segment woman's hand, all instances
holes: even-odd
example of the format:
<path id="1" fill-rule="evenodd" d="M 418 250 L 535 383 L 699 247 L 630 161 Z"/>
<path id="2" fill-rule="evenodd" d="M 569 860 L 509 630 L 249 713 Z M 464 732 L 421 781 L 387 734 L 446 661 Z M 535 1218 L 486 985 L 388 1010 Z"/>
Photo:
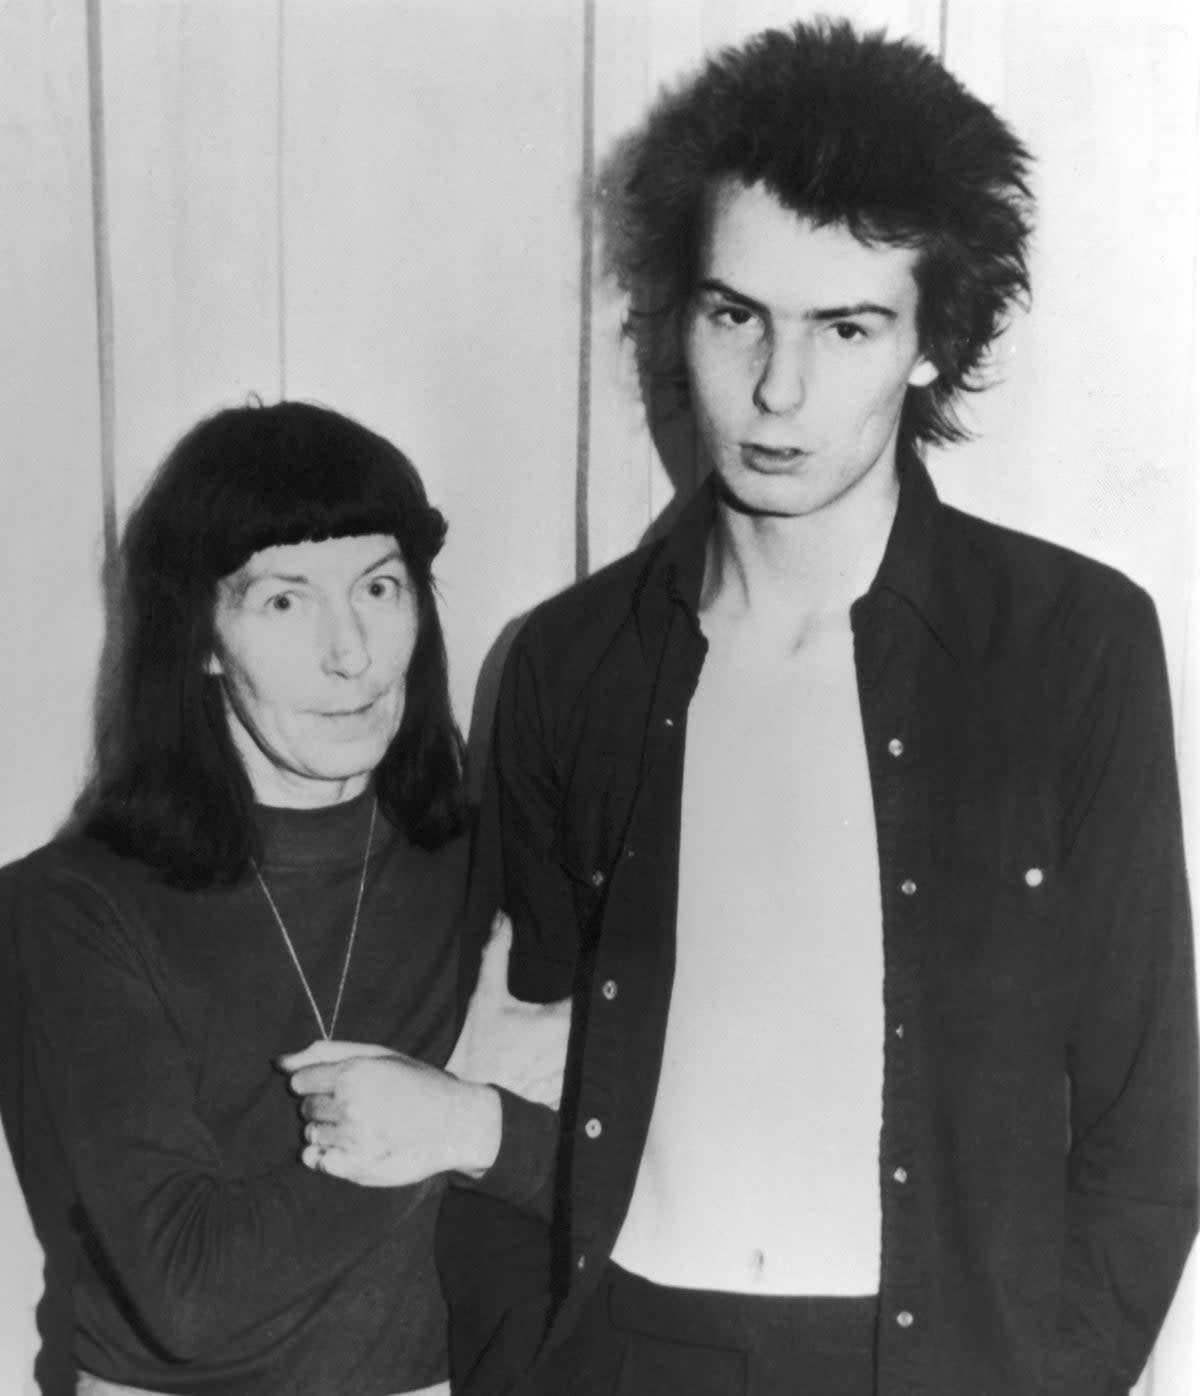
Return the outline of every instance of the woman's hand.
<path id="1" fill-rule="evenodd" d="M 367 1186 L 400 1186 L 420 1182 L 442 1172 L 457 1171 L 480 1177 L 495 1159 L 501 1138 L 501 1107 L 495 1090 L 461 1080 L 438 1068 L 376 1046 L 343 1042 L 318 1042 L 301 1052 L 281 1059 L 280 1066 L 291 1074 L 291 1089 L 302 1098 L 301 1111 L 307 1121 L 302 1160 L 308 1167 Z"/>
<path id="2" fill-rule="evenodd" d="M 527 1004 L 512 997 L 506 985 L 513 930 L 507 916 L 498 911 L 482 958 L 479 979 L 458 1041 L 445 1071 L 375 1044 L 320 1041 L 280 1060 L 307 1121 L 302 1159 L 307 1166 L 366 1186 L 397 1186 L 415 1183 L 448 1170 L 479 1177 L 494 1163 L 501 1141 L 501 1105 L 493 1084 L 555 1109 L 559 1104 L 571 1017 L 570 999 L 549 1005 Z"/>

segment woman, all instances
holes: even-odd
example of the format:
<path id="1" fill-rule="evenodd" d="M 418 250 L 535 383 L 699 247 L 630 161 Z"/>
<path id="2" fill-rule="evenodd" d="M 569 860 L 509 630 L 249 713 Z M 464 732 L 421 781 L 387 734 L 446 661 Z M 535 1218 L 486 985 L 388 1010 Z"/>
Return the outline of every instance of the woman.
<path id="1" fill-rule="evenodd" d="M 462 743 L 450 712 L 444 648 L 430 570 L 446 530 L 411 464 L 387 441 L 340 415 L 311 405 L 283 403 L 225 411 L 197 425 L 171 452 L 130 519 L 123 544 L 128 594 L 126 644 L 96 785 L 81 832 L 34 853 L 20 870 L 19 931 L 34 1099 L 49 1150 L 64 1162 L 78 1253 L 73 1288 L 79 1390 L 366 1396 L 445 1391 L 445 1316 L 431 1257 L 441 1178 L 398 1189 L 362 1190 L 301 1165 L 298 1111 L 275 1059 L 336 1032 L 442 1066 L 455 1042 L 457 923 L 466 875 Z"/>

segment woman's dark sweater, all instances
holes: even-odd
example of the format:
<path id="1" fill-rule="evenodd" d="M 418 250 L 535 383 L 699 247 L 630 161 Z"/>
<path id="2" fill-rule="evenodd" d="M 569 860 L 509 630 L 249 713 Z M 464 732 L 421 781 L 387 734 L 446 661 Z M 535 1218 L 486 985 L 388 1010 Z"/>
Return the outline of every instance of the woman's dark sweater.
<path id="1" fill-rule="evenodd" d="M 401 1189 L 366 1189 L 310 1172 L 298 1162 L 303 1122 L 274 1059 L 318 1037 L 316 1021 L 267 901 L 253 876 L 228 889 L 192 893 L 170 888 L 145 867 L 85 839 L 54 842 L 27 859 L 19 873 L 18 930 L 27 1026 L 27 1129 L 38 1133 L 32 1153 L 64 1162 L 78 1244 L 73 1288 L 77 1365 L 108 1380 L 159 1391 L 292 1396 L 379 1396 L 429 1385 L 445 1376 L 445 1314 L 433 1265 L 433 1232 L 442 1180 Z M 376 823 L 356 941 L 336 1030 L 338 1038 L 382 1043 L 440 1066 L 449 1055 L 455 1035 L 458 921 L 466 875 L 465 838 L 432 853 L 414 847 L 380 815 Z M 372 794 L 318 811 L 262 809 L 263 872 L 327 1023 L 335 1000 L 359 883 Z"/>

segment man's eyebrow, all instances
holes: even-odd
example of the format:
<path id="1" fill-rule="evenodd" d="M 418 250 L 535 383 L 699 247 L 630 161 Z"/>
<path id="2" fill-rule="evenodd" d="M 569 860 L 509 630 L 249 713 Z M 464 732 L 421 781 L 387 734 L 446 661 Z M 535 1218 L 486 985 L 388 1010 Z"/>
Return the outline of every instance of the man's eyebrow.
<path id="1" fill-rule="evenodd" d="M 724 299 L 734 302 L 758 313 L 765 313 L 766 307 L 751 297 L 737 290 L 717 278 L 704 278 L 696 284 L 696 293 L 718 295 Z"/>
<path id="2" fill-rule="evenodd" d="M 807 311 L 804 318 L 821 323 L 869 315 L 876 315 L 889 320 L 897 319 L 897 312 L 891 308 L 871 301 L 862 301 L 851 305 L 828 307 Z M 766 307 L 761 303 L 717 278 L 706 278 L 697 283 L 696 290 L 698 294 L 713 294 L 761 314 L 766 312 Z"/>
<path id="3" fill-rule="evenodd" d="M 893 309 L 876 303 L 863 301 L 847 306 L 824 308 L 807 312 L 806 318 L 821 322 L 832 321 L 871 315 L 875 315 L 891 320 L 897 319 L 897 312 Z"/>

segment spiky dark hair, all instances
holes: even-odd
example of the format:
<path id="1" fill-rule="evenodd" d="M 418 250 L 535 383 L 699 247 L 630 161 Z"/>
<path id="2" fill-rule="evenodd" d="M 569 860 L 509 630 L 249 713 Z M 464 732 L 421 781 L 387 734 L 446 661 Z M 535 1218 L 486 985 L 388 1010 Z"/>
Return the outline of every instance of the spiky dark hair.
<path id="1" fill-rule="evenodd" d="M 929 387 L 909 389 L 901 425 L 901 444 L 948 442 L 966 435 L 953 409 L 957 394 L 983 386 L 986 354 L 1014 307 L 1029 296 L 1027 255 L 1031 228 L 1030 155 L 1008 126 L 915 42 L 889 39 L 883 32 L 860 34 L 849 23 L 819 20 L 764 32 L 711 58 L 694 78 L 660 98 L 643 127 L 621 146 L 601 176 L 598 193 L 607 237 L 609 268 L 633 297 L 627 328 L 636 340 L 643 374 L 654 387 L 671 384 L 687 395 L 679 329 L 695 280 L 713 189 L 728 178 L 764 186 L 788 208 L 819 226 L 842 225 L 863 242 L 916 249 L 921 351 L 939 373 Z"/>

